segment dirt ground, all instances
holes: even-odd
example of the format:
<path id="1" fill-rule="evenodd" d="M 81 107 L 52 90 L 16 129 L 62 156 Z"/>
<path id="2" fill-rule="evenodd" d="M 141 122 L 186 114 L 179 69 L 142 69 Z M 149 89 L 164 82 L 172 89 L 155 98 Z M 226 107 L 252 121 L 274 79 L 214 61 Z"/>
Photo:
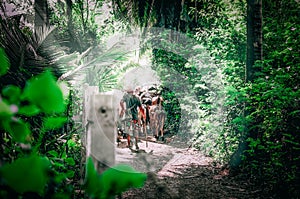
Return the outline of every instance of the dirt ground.
<path id="1" fill-rule="evenodd" d="M 198 151 L 191 148 L 185 143 L 174 138 L 168 138 L 167 143 L 163 143 L 148 141 L 148 147 L 143 139 L 139 144 L 140 150 L 131 150 L 122 146 L 117 147 L 116 155 L 117 163 L 125 163 L 130 165 L 139 171 L 145 172 L 149 175 L 144 187 L 140 189 L 131 189 L 122 194 L 122 198 L 142 199 L 155 199 L 160 198 L 169 199 L 192 199 L 197 198 L 206 199 L 240 199 L 269 198 L 261 196 L 261 190 L 250 183 L 247 179 L 230 175 L 229 169 L 221 168 L 214 166 L 212 159 L 203 155 Z"/>

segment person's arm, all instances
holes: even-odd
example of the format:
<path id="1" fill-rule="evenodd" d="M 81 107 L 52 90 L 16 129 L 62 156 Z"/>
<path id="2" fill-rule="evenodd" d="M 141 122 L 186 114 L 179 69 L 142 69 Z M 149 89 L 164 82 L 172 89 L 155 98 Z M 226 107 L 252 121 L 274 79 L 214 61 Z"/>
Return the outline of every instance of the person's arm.
<path id="1" fill-rule="evenodd" d="M 144 109 L 141 104 L 139 107 L 139 109 L 141 113 L 143 118 L 145 119 L 146 117 Z"/>
<path id="2" fill-rule="evenodd" d="M 123 98 L 120 102 L 120 106 L 121 108 L 120 113 L 120 117 L 123 117 L 125 110 Z"/>
<path id="3" fill-rule="evenodd" d="M 143 118 L 145 118 L 145 113 L 143 108 L 142 105 L 141 100 L 140 102 L 139 98 L 136 98 L 137 101 L 136 102 L 140 111 L 142 114 Z"/>
<path id="4" fill-rule="evenodd" d="M 162 96 L 160 96 L 160 105 L 163 105 L 164 100 Z"/>
<path id="5" fill-rule="evenodd" d="M 146 94 L 146 92 L 144 92 L 140 95 L 140 99 L 142 99 Z"/>

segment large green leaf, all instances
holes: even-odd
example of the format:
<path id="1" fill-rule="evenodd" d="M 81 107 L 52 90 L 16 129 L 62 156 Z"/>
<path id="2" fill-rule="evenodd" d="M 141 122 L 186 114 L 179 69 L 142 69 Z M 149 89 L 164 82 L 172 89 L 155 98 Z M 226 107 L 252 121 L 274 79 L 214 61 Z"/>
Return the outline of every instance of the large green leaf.
<path id="1" fill-rule="evenodd" d="M 69 157 L 68 159 L 67 157 L 65 161 L 70 165 L 73 166 L 75 165 L 75 162 L 73 158 Z"/>
<path id="2" fill-rule="evenodd" d="M 43 73 L 29 80 L 26 85 L 24 89 L 23 95 L 23 99 L 27 99 L 28 100 L 39 107 L 43 112 L 51 114 L 52 113 L 59 113 L 63 112 L 65 107 L 64 103 L 63 94 L 58 85 L 57 85 L 51 72 L 47 70 Z"/>
<path id="3" fill-rule="evenodd" d="M 55 158 L 58 158 L 58 152 L 54 150 L 52 150 L 50 151 L 46 152 Z"/>
<path id="4" fill-rule="evenodd" d="M 52 130 L 60 128 L 67 120 L 67 118 L 65 117 L 49 117 L 45 118 L 43 125 L 44 125 L 44 130 Z"/>
<path id="5" fill-rule="evenodd" d="M 39 113 L 40 113 L 40 109 L 35 105 L 34 104 L 30 104 L 30 105 L 21 106 L 19 109 L 18 114 L 30 117 L 35 115 Z"/>
<path id="6" fill-rule="evenodd" d="M 10 106 L 6 103 L 4 101 L 0 100 L 0 118 L 1 120 L 6 118 L 6 119 L 12 116 L 13 114 L 14 113 L 10 110 Z"/>
<path id="7" fill-rule="evenodd" d="M 40 157 L 36 155 L 32 156 L 18 159 L 12 163 L 4 165 L 0 169 L 0 174 L 6 184 L 19 193 L 31 192 L 35 192 L 41 195 L 44 193 L 44 189 L 46 184 L 48 180 L 47 170 L 49 169 L 50 163 L 46 158 Z"/>
<path id="8" fill-rule="evenodd" d="M 10 64 L 6 54 L 3 48 L 0 48 L 0 76 L 5 75 L 7 72 L 10 66 Z"/>
<path id="9" fill-rule="evenodd" d="M 9 103 L 14 104 L 18 104 L 19 100 L 20 100 L 21 90 L 20 88 L 14 85 L 9 85 L 5 87 L 2 91 L 2 95 L 8 99 Z"/>
<path id="10" fill-rule="evenodd" d="M 68 170 L 66 173 L 66 177 L 69 178 L 73 178 L 75 174 L 75 171 L 71 170 Z"/>
<path id="11" fill-rule="evenodd" d="M 114 196 L 119 194 L 125 191 L 129 188 L 139 188 L 143 186 L 146 179 L 147 175 L 139 172 L 130 166 L 124 164 L 120 164 L 110 168 L 106 170 L 100 175 L 99 175 L 94 167 L 93 161 L 89 156 L 87 164 L 87 171 L 85 187 L 86 185 L 86 191 L 90 197 L 95 197 L 103 199 L 110 198 L 114 198 Z"/>
<path id="12" fill-rule="evenodd" d="M 9 132 L 9 133 L 12 137 L 14 141 L 24 143 L 28 142 L 30 137 L 31 131 L 29 127 L 29 124 L 22 121 L 23 120 L 17 119 L 13 119 L 15 120 L 7 120 L 4 122 L 4 126 L 5 130 Z"/>
<path id="13" fill-rule="evenodd" d="M 96 196 L 97 192 L 99 192 L 101 184 L 100 183 L 100 179 L 99 175 L 96 170 L 95 168 L 91 157 L 89 157 L 87 161 L 86 168 L 86 173 L 85 186 L 85 190 L 88 195 L 93 198 L 94 197 Z"/>
<path id="14" fill-rule="evenodd" d="M 135 170 L 135 169 L 128 165 L 122 164 L 120 164 L 108 169 L 101 174 L 101 191 L 100 198 L 109 198 L 119 194 L 125 191 L 130 188 L 139 188 L 143 186 L 146 179 L 147 179 L 147 175 L 143 173 L 141 173 Z"/>

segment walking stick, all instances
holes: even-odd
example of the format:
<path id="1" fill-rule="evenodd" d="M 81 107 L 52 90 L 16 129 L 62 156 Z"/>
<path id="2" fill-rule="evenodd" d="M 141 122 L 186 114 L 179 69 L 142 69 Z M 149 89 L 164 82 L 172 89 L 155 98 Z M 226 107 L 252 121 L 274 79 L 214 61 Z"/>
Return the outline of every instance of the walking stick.
<path id="1" fill-rule="evenodd" d="M 148 132 L 147 125 L 147 123 L 144 128 L 145 130 L 145 135 L 146 143 L 146 147 L 148 147 L 147 133 Z"/>

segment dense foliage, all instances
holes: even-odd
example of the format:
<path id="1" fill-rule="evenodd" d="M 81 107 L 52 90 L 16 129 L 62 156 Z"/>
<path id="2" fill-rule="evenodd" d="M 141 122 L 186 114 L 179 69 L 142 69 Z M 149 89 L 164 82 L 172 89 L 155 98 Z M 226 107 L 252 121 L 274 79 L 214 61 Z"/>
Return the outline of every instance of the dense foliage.
<path id="1" fill-rule="evenodd" d="M 210 136 L 211 133 L 207 134 L 207 130 L 201 128 L 200 133 L 206 135 L 203 139 L 196 139 L 196 143 L 201 148 L 207 148 L 209 154 L 214 156 L 219 161 L 231 162 L 231 166 L 240 164 L 240 157 L 236 158 L 234 154 L 238 148 L 238 145 L 245 135 L 245 129 L 246 121 L 244 117 L 244 104 L 245 96 L 244 87 L 244 82 L 246 54 L 246 36 L 245 5 L 244 1 L 229 3 L 223 2 L 217 5 L 219 11 L 217 15 L 219 17 L 213 17 L 215 13 L 210 13 L 214 10 L 199 13 L 203 21 L 207 18 L 210 19 L 210 23 L 199 22 L 202 24 L 196 30 L 195 38 L 201 43 L 208 48 L 210 53 L 222 74 L 221 79 L 223 79 L 222 85 L 224 89 L 220 89 L 217 95 L 224 99 L 222 103 L 218 107 L 222 106 L 222 119 L 220 120 L 223 125 L 221 128 L 216 131 L 212 128 L 212 133 L 216 136 Z M 211 121 L 215 121 L 220 116 L 218 115 L 212 116 Z M 216 76 L 215 82 L 221 80 Z M 209 147 L 212 143 L 214 147 Z"/>
<path id="2" fill-rule="evenodd" d="M 292 198 L 299 195 L 299 181 L 300 177 L 299 168 L 300 143 L 299 130 L 299 111 L 300 105 L 299 78 L 300 56 L 298 47 L 300 43 L 299 38 L 299 3 L 292 1 L 280 2 L 264 1 L 263 6 L 264 25 L 263 30 L 264 40 L 263 45 L 264 53 L 264 57 L 263 61 L 256 64 L 256 77 L 254 82 L 247 87 L 247 92 L 249 95 L 249 105 L 248 109 L 250 113 L 249 118 L 251 127 L 250 131 L 249 144 L 249 149 L 247 149 L 245 166 L 255 176 L 264 184 L 272 185 L 279 197 L 283 197 L 288 196 Z M 283 186 L 289 187 L 289 189 L 283 188 Z"/>
<path id="3" fill-rule="evenodd" d="M 2 89 L 0 105 L 1 131 L 1 151 L 0 184 L 1 190 L 0 194 L 1 198 L 16 198 L 21 196 L 23 198 L 45 198 L 46 196 L 50 198 L 71 198 L 75 193 L 77 189 L 83 193 L 76 193 L 76 197 L 84 197 L 84 194 L 93 198 L 109 198 L 119 194 L 130 187 L 141 187 L 146 179 L 146 174 L 139 173 L 129 166 L 125 165 L 118 165 L 105 171 L 100 176 L 97 172 L 90 157 L 86 167 L 85 185 L 78 184 L 83 176 L 75 176 L 81 173 L 79 167 L 81 160 L 79 155 L 81 148 L 80 143 L 74 133 L 70 132 L 57 136 L 57 130 L 61 128 L 68 120 L 64 115 L 65 108 L 68 102 L 64 98 L 63 93 L 50 71 L 46 71 L 28 80 L 23 90 L 14 85 L 8 85 Z M 0 67 L 1 75 L 7 74 L 10 64 L 4 50 L 0 47 Z M 39 115 L 41 125 L 35 135 L 28 119 Z M 122 181 L 118 180 L 121 175 Z"/>
<path id="4" fill-rule="evenodd" d="M 299 78 L 300 60 L 299 45 L 300 3 L 294 0 L 280 1 L 265 0 L 262 5 L 263 23 L 263 59 L 256 62 L 253 68 L 253 79 L 246 82 L 247 0 L 195 0 L 173 1 L 167 4 L 165 0 L 151 1 L 153 0 L 75 1 L 66 0 L 50 6 L 50 22 L 56 29 L 42 28 L 34 33 L 27 27 L 21 26 L 20 18 L 15 16 L 7 20 L 1 19 L 1 31 L 0 35 L 1 47 L 0 77 L 1 99 L 0 103 L 1 133 L 1 178 L 7 180 L 0 185 L 8 190 L 0 193 L 4 197 L 20 194 L 30 197 L 34 194 L 42 195 L 47 194 L 74 196 L 76 190 L 82 190 L 79 183 L 85 171 L 83 167 L 84 158 L 79 155 L 82 151 L 80 137 L 83 130 L 80 123 L 74 123 L 73 118 L 80 117 L 81 105 L 81 84 L 98 85 L 101 91 L 107 91 L 116 87 L 119 77 L 129 69 L 140 66 L 135 62 L 124 63 L 134 50 L 147 55 L 151 62 L 152 69 L 156 71 L 161 81 L 161 91 L 165 100 L 164 107 L 167 111 L 166 132 L 186 139 L 196 148 L 213 157 L 215 161 L 241 172 L 276 197 L 296 198 L 299 194 L 300 162 L 299 110 L 300 106 Z M 108 37 L 121 32 L 130 32 L 137 29 L 141 30 L 142 39 L 138 50 L 124 47 L 127 41 L 121 39 L 109 46 L 103 45 Z M 98 189 L 105 180 L 97 174 L 90 160 L 87 164 L 88 182 L 85 188 L 90 196 L 105 194 Z M 7 174 L 18 168 L 20 177 L 32 164 L 37 172 L 28 173 L 39 179 L 39 183 L 29 181 L 14 187 L 15 182 L 21 180 L 13 174 Z M 56 82 L 57 78 L 68 81 L 71 90 L 69 95 L 63 96 Z M 47 86 L 54 93 L 47 102 L 41 103 L 41 98 L 48 98 L 47 93 L 40 97 L 41 86 Z M 140 187 L 145 177 L 141 173 L 133 184 Z M 104 6 L 111 8 L 112 12 L 104 16 Z M 121 185 L 115 195 L 126 189 Z M 128 170 L 132 169 L 123 165 L 119 169 Z M 112 170 L 110 175 L 115 175 L 119 171 Z M 7 60 L 4 51 L 9 55 Z"/>
<path id="5" fill-rule="evenodd" d="M 270 190 L 278 197 L 288 196 L 292 198 L 298 195 L 299 185 L 299 132 L 298 116 L 299 110 L 299 79 L 298 75 L 299 65 L 299 40 L 297 36 L 299 32 L 299 3 L 295 1 L 278 2 L 264 1 L 262 6 L 263 14 L 263 60 L 259 61 L 253 66 L 254 74 L 253 81 L 245 83 L 246 47 L 246 1 L 233 1 L 229 3 L 225 1 L 196 1 L 194 5 L 185 0 L 180 14 L 183 20 L 190 18 L 186 21 L 188 29 L 184 30 L 188 32 L 202 44 L 208 50 L 216 65 L 215 71 L 221 71 L 221 75 L 217 72 L 212 76 L 203 77 L 201 69 L 191 67 L 188 58 L 181 54 L 180 48 L 173 48 L 181 45 L 181 39 L 176 39 L 173 32 L 167 34 L 166 38 L 160 39 L 164 47 L 158 48 L 156 43 L 153 51 L 154 69 L 158 71 L 162 79 L 163 85 L 176 90 L 175 97 L 180 98 L 181 115 L 184 111 L 186 104 L 198 104 L 197 108 L 191 106 L 186 109 L 191 115 L 195 113 L 199 120 L 195 131 L 194 146 L 202 150 L 216 159 L 224 163 L 229 162 L 232 168 L 241 168 L 252 179 L 266 187 L 266 193 Z M 170 4 L 163 9 L 171 12 L 162 12 L 154 25 L 179 31 L 174 23 L 168 23 L 176 18 L 176 8 L 178 11 L 178 5 L 174 4 L 174 10 Z M 139 18 L 135 10 L 142 10 L 136 1 L 132 1 L 133 8 L 127 4 L 122 8 L 129 11 L 131 17 Z M 166 121 L 171 123 L 181 116 L 175 111 L 170 111 L 171 120 Z M 191 87 L 194 92 L 187 93 L 182 91 L 195 84 L 203 86 L 198 87 L 199 92 L 195 87 Z M 208 103 L 215 95 L 224 100 L 214 104 Z M 153 9 L 153 15 L 158 12 L 162 1 L 158 1 Z M 196 121 L 190 117 L 188 121 L 181 118 L 185 127 L 191 119 L 194 126 Z M 191 55 L 191 45 L 182 47 Z M 177 80 L 181 75 L 187 77 L 188 81 Z M 166 93 L 165 97 L 172 95 L 172 91 Z M 173 39 L 178 43 L 172 43 L 169 38 Z M 177 90 L 171 82 L 176 82 Z M 216 112 L 216 108 L 220 108 L 220 112 Z M 220 90 L 215 89 L 218 84 Z M 185 12 L 184 7 L 190 12 Z M 200 55 L 198 59 L 204 59 Z M 186 97 L 187 101 L 181 99 Z M 173 79 L 168 79 L 169 75 Z"/>
<path id="6" fill-rule="evenodd" d="M 50 7 L 50 24 L 55 26 L 61 30 L 57 32 L 59 38 L 63 38 L 65 40 L 65 44 L 69 47 L 71 51 L 76 51 L 83 52 L 91 46 L 97 45 L 97 39 L 99 38 L 98 31 L 98 26 L 96 22 L 95 23 L 96 18 L 100 16 L 99 7 L 100 9 L 104 0 L 96 0 L 92 2 L 88 2 L 81 0 L 76 1 L 58 1 L 53 3 L 53 6 Z"/>
<path id="7" fill-rule="evenodd" d="M 225 4 L 222 10 L 225 10 L 224 15 L 217 18 L 209 26 L 209 30 L 205 26 L 200 28 L 196 35 L 198 39 L 210 48 L 216 61 L 222 66 L 226 81 L 226 88 L 227 96 L 225 102 L 227 116 L 225 127 L 216 141 L 219 151 L 215 151 L 214 156 L 220 153 L 231 155 L 230 166 L 235 167 L 241 164 L 245 172 L 258 183 L 266 187 L 266 193 L 270 190 L 278 197 L 296 197 L 299 193 L 299 159 L 299 124 L 296 124 L 299 119 L 299 91 L 298 87 L 299 81 L 298 75 L 299 67 L 299 51 L 296 46 L 299 46 L 299 39 L 295 36 L 299 34 L 299 3 L 293 1 L 281 2 L 264 1 L 262 8 L 264 25 L 263 30 L 263 60 L 255 64 L 254 69 L 255 74 L 254 79 L 251 83 L 244 83 L 245 47 L 245 18 L 243 18 L 246 4 L 240 1 L 229 5 Z"/>

